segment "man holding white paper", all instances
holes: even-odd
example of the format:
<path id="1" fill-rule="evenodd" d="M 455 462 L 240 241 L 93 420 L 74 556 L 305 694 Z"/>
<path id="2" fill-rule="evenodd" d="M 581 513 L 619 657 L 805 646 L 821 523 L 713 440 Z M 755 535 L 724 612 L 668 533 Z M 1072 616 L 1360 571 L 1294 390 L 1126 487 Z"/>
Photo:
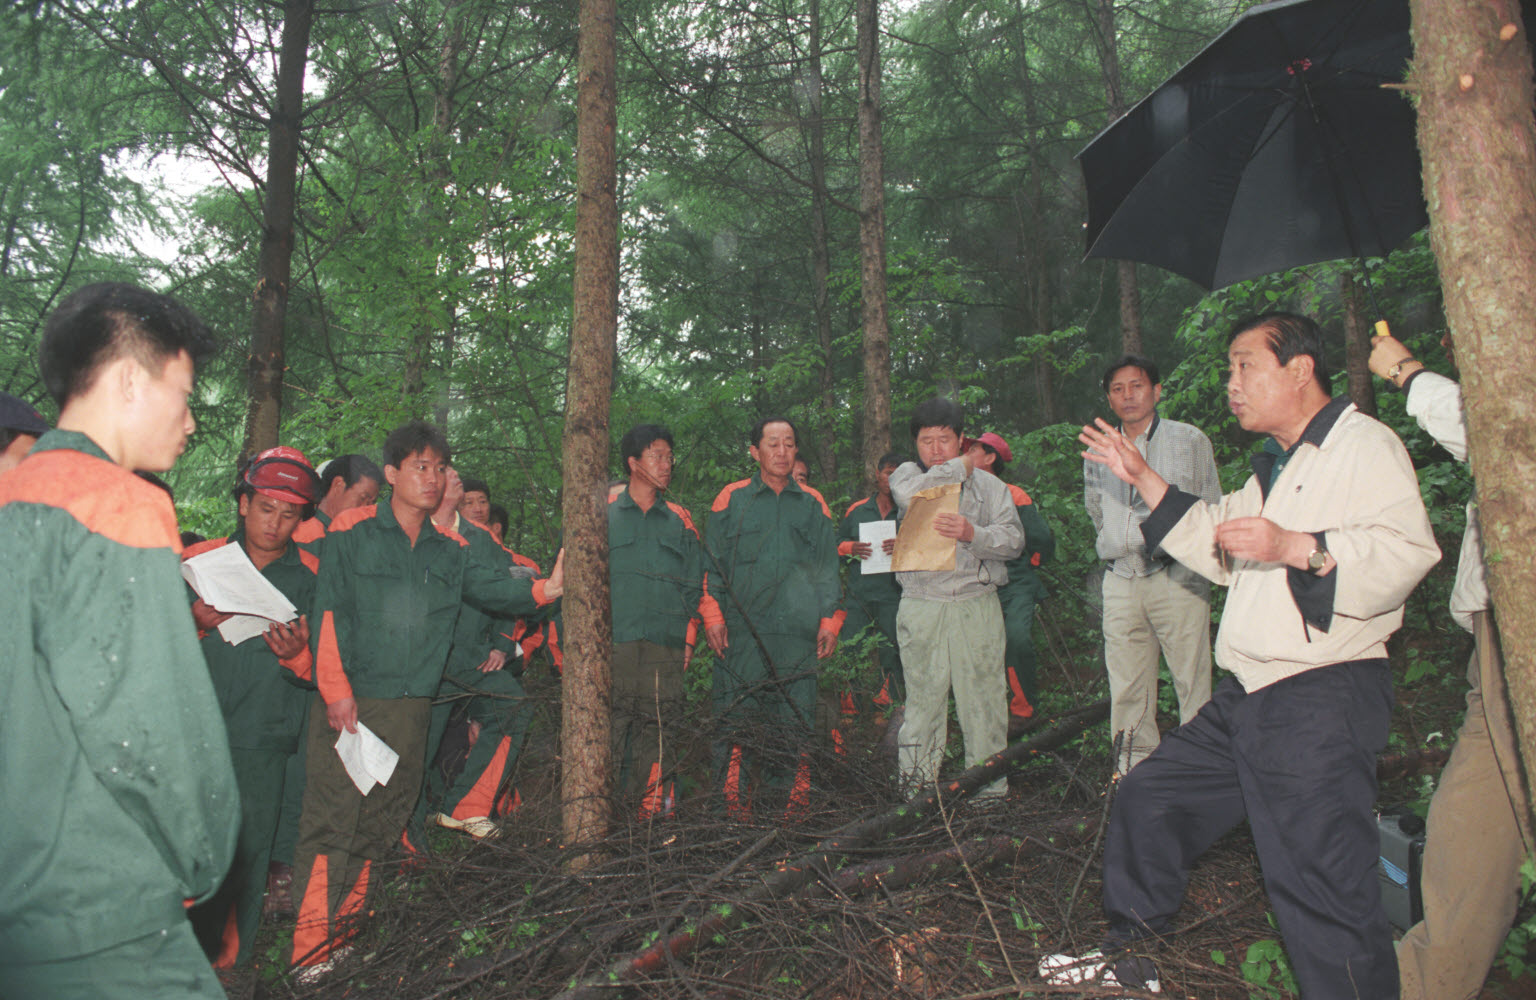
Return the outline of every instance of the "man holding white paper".
<path id="1" fill-rule="evenodd" d="M 511 618 L 531 613 L 562 595 L 563 571 L 559 556 L 548 581 L 511 576 L 505 561 L 491 562 L 462 535 L 431 520 L 448 484 L 449 447 L 442 430 L 420 420 L 391 431 L 384 444 L 385 477 L 392 490 L 389 502 L 352 509 L 334 520 L 327 535 L 315 602 L 317 702 L 312 705 L 307 738 L 307 776 L 294 869 L 294 897 L 300 902 L 292 956 L 305 982 L 328 970 L 334 953 L 350 934 L 344 920 L 362 909 L 368 891 L 371 862 L 388 856 L 402 835 L 420 790 L 432 699 L 440 686 L 461 602 L 467 602 L 494 616 Z M 361 795 L 334 749 L 338 732 L 355 733 L 363 722 L 400 756 L 388 783 Z"/>
<path id="2" fill-rule="evenodd" d="M 314 601 L 317 560 L 290 540 L 319 495 L 319 482 L 302 451 L 278 446 L 260 453 L 244 472 L 237 493 L 239 525 L 232 536 L 200 542 L 183 553 L 183 573 L 194 588 L 193 617 L 199 628 L 202 650 L 226 726 L 241 802 L 242 825 L 232 867 L 215 897 L 191 911 L 193 924 L 218 969 L 249 964 L 261 914 L 269 861 L 282 803 L 287 762 L 298 746 L 307 701 L 314 688 L 308 620 L 295 609 L 309 609 Z M 264 596 L 271 617 L 233 616 L 228 611 L 259 606 L 246 594 Z M 188 568 L 212 559 L 227 565 L 211 582 Z M 254 629 L 226 633 L 238 618 L 258 623 Z"/>
<path id="3" fill-rule="evenodd" d="M 904 699 L 904 681 L 896 631 L 896 618 L 902 591 L 890 566 L 890 555 L 894 549 L 897 507 L 890 490 L 890 476 L 907 458 L 903 455 L 893 452 L 881 457 L 878 467 L 875 493 L 850 505 L 842 520 L 838 532 L 838 554 L 853 561 L 848 564 L 846 615 L 840 634 L 841 641 L 850 641 L 872 626 L 889 644 L 878 651 L 881 681 L 873 697 L 875 704 L 881 706 Z M 887 531 L 878 550 L 866 535 L 879 532 L 882 527 Z"/>

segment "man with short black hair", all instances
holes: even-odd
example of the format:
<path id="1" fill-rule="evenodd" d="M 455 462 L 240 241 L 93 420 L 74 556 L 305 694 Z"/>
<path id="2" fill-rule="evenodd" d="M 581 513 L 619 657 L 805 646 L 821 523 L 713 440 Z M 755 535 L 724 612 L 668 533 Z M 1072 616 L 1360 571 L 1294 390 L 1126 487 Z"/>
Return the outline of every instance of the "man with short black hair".
<path id="1" fill-rule="evenodd" d="M 40 375 L 60 409 L 57 429 L 45 433 L 22 463 L 0 479 L 0 586 L 7 626 L 0 634 L 0 705 L 0 836 L 8 862 L 0 868 L 0 996 L 73 1000 L 225 997 L 185 917 L 184 903 L 211 895 L 229 867 L 239 828 L 239 802 L 222 715 L 199 647 L 177 562 L 180 547 L 174 509 L 164 493 L 133 474 L 171 469 L 195 426 L 188 404 L 198 364 L 215 349 L 211 334 L 197 317 L 172 298 L 129 285 L 95 283 L 68 295 L 46 322 L 40 348 Z"/>
<path id="2" fill-rule="evenodd" d="M 676 799 L 675 783 L 680 761 L 674 742 L 686 709 L 684 675 L 691 658 L 700 622 L 713 625 L 724 621 L 717 603 L 706 595 L 702 547 L 689 510 L 663 497 L 672 479 L 674 457 L 672 432 L 660 424 L 641 424 L 629 429 L 619 444 L 628 486 L 608 505 L 610 590 L 612 601 L 612 755 L 616 792 L 638 802 L 641 821 L 665 816 Z"/>
<path id="3" fill-rule="evenodd" d="M 509 514 L 506 508 L 499 504 L 491 504 L 488 511 L 487 526 L 495 540 L 501 545 L 506 546 L 506 531 L 510 522 Z"/>
<path id="4" fill-rule="evenodd" d="M 1127 772 L 1154 750 L 1161 736 L 1156 715 L 1160 656 L 1166 658 L 1179 702 L 1181 723 L 1189 721 L 1210 696 L 1211 680 L 1209 581 L 1145 544 L 1140 527 L 1151 513 L 1143 496 L 1098 464 L 1084 461 L 1085 504 L 1095 527 L 1097 553 L 1107 563 L 1102 582 L 1104 652 L 1110 692 L 1110 734 L 1116 745 L 1116 772 Z M 1121 429 L 1155 471 L 1172 484 L 1210 504 L 1220 497 L 1220 484 L 1210 439 L 1194 426 L 1161 417 L 1157 409 L 1163 392 L 1156 364 L 1145 357 L 1127 354 L 1110 363 L 1101 380 L 1110 407 L 1121 422 Z"/>
<path id="5" fill-rule="evenodd" d="M 722 606 L 723 620 L 705 625 L 707 642 L 719 658 L 713 674 L 715 720 L 720 729 L 714 756 L 728 811 L 739 816 L 752 809 L 752 775 L 777 796 L 787 791 L 787 811 L 794 815 L 809 802 L 809 756 L 804 749 L 814 730 L 819 660 L 833 654 L 837 641 L 836 614 L 840 598 L 835 530 L 828 507 L 818 491 L 795 482 L 792 473 L 797 450 L 797 429 L 787 417 L 775 416 L 760 419 L 749 432 L 749 451 L 759 470 L 753 477 L 727 485 L 714 500 L 708 528 L 709 589 Z M 744 737 L 749 726 L 768 726 L 783 736 L 792 756 L 764 752 L 765 748 Z"/>
<path id="6" fill-rule="evenodd" d="M 1008 579 L 1007 563 L 1021 554 L 1027 541 L 1011 496 L 1002 481 L 975 466 L 961 449 L 965 413 L 950 399 L 932 398 L 916 406 L 909 424 L 918 460 L 902 464 L 890 476 L 891 493 L 904 519 L 916 494 L 924 490 L 958 484 L 960 489 L 958 512 L 937 514 L 931 528 L 956 546 L 954 569 L 897 573 L 903 591 L 896 626 L 907 687 L 905 714 L 899 737 L 899 774 L 910 793 L 937 781 L 948 736 L 948 702 L 952 690 L 965 742 L 965 766 L 974 766 L 1006 747 L 1007 738 L 1006 684 L 1004 678 L 1005 627 L 997 591 Z M 1000 778 L 977 794 L 978 801 L 999 800 L 1006 794 L 1006 782 Z"/>
<path id="7" fill-rule="evenodd" d="M 394 430 L 384 442 L 385 477 L 392 490 L 388 503 L 355 508 L 332 521 L 320 570 L 315 606 L 317 698 L 309 718 L 307 778 L 294 873 L 300 912 L 293 943 L 293 964 L 311 967 L 306 979 L 328 971 L 334 953 L 348 935 L 344 920 L 362 907 L 368 888 L 371 862 L 385 857 L 400 837 L 419 795 L 431 702 L 440 685 L 460 604 L 466 601 L 495 616 L 516 617 L 553 601 L 562 593 L 563 567 L 559 558 L 548 581 L 511 577 L 504 561 L 491 560 L 467 538 L 432 521 L 446 488 L 450 453 L 443 431 L 418 419 Z M 364 795 L 358 791 L 332 747 L 339 732 L 356 733 L 360 721 L 400 755 L 392 778 Z"/>
<path id="8" fill-rule="evenodd" d="M 40 437 L 49 430 L 47 423 L 34 408 L 17 397 L 8 393 L 0 392 L 0 474 L 7 472 L 18 464 Z"/>
<path id="9" fill-rule="evenodd" d="M 1398 971 L 1378 877 L 1376 755 L 1386 744 L 1394 695 L 1385 643 L 1402 623 L 1404 600 L 1439 557 L 1408 454 L 1394 433 L 1341 397 L 1330 399 L 1322 333 L 1313 320 L 1291 313 L 1270 313 L 1239 322 L 1229 337 L 1228 402 L 1242 428 L 1268 436 L 1244 487 L 1212 504 L 1167 483 L 1148 463 L 1132 439 L 1101 419 L 1081 431 L 1085 460 L 1102 465 L 1144 497 L 1151 514 L 1141 528 L 1149 551 L 1159 549 L 1229 590 L 1215 648 L 1219 664 L 1230 672 L 1195 718 L 1167 734 L 1154 752 L 1121 779 L 1111 811 L 1102 867 L 1107 956 L 1047 958 L 1040 971 L 1056 981 L 1089 979 L 1150 988 L 1157 975 L 1143 949 L 1170 929 L 1194 862 L 1213 842 L 1247 820 L 1276 918 L 1302 996 L 1386 1000 L 1398 997 Z"/>
<path id="10" fill-rule="evenodd" d="M 459 503 L 458 512 L 471 521 L 483 527 L 488 527 L 490 508 L 489 487 L 485 480 L 474 477 L 462 477 L 463 496 Z"/>
<path id="11" fill-rule="evenodd" d="M 372 460 L 361 454 L 345 454 L 321 465 L 318 471 L 322 499 L 315 505 L 313 515 L 302 524 L 294 536 L 294 541 L 318 556 L 323 554 L 321 550 L 325 533 L 332 520 L 347 510 L 374 504 L 384 483 L 384 474 Z"/>

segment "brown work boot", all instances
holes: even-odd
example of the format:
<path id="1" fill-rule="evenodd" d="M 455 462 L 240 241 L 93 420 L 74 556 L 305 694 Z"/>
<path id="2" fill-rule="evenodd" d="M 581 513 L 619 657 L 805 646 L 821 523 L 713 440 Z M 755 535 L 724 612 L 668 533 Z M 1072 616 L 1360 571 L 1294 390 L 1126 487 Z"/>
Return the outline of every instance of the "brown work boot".
<path id="1" fill-rule="evenodd" d="M 292 886 L 293 870 L 290 864 L 273 860 L 269 865 L 267 887 L 263 905 L 263 916 L 275 918 L 294 917 L 296 911 L 292 897 Z"/>

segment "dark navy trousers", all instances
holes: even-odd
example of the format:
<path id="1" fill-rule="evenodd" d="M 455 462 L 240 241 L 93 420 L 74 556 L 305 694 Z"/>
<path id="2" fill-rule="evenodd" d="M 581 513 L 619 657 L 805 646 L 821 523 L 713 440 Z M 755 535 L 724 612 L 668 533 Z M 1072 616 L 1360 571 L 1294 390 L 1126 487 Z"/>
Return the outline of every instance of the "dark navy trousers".
<path id="1" fill-rule="evenodd" d="M 1376 658 L 1315 668 L 1250 693 L 1229 675 L 1194 719 L 1165 736 L 1155 752 L 1123 777 L 1111 813 L 1103 866 L 1104 905 L 1110 924 L 1109 949 L 1167 931 L 1184 897 L 1191 865 L 1212 843 L 1246 819 L 1250 825 L 1270 902 L 1305 1000 L 1392 1000 L 1398 996 L 1398 972 L 1390 930 L 1381 901 L 1377 870 L 1380 843 L 1375 819 L 1376 755 L 1386 744 L 1393 698 L 1388 661 Z"/>

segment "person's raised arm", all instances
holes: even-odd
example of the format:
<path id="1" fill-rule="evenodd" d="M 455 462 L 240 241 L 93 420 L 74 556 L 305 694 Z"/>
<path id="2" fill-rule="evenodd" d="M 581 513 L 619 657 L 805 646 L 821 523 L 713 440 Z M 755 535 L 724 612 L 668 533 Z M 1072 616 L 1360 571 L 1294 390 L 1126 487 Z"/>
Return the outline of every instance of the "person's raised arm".
<path id="1" fill-rule="evenodd" d="M 1168 490 L 1168 483 L 1149 466 L 1132 441 L 1102 418 L 1096 418 L 1093 425 L 1085 425 L 1077 438 L 1088 448 L 1081 454 L 1085 460 L 1102 465 L 1118 478 L 1136 489 L 1151 509 L 1156 509 Z"/>

